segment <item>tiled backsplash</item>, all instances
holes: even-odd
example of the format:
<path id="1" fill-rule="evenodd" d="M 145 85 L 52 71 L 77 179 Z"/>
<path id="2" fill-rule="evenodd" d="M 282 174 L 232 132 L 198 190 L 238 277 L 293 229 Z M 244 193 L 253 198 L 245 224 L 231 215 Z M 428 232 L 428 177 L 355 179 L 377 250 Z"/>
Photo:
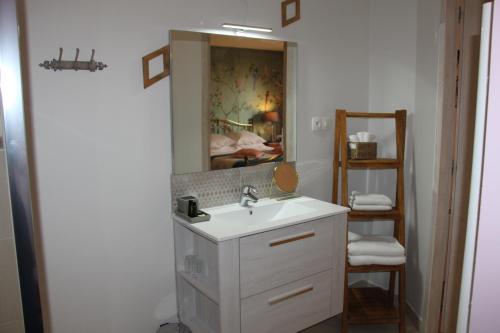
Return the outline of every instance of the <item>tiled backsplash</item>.
<path id="1" fill-rule="evenodd" d="M 228 169 L 171 176 L 173 208 L 175 212 L 176 204 L 176 198 L 187 195 L 198 197 L 200 208 L 204 208 L 218 206 L 226 204 L 235 203 L 239 201 L 240 192 L 243 185 L 251 185 L 257 188 L 259 198 L 269 197 L 275 163 L 270 163 L 257 166 L 240 168 Z M 273 197 L 277 194 L 273 188 Z"/>

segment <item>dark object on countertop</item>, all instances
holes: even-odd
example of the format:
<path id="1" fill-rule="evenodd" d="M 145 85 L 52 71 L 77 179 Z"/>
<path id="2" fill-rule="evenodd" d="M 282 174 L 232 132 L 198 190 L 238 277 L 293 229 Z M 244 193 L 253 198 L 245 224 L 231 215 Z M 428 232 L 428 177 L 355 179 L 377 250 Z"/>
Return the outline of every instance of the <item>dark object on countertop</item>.
<path id="1" fill-rule="evenodd" d="M 185 197 L 177 198 L 177 211 L 180 213 L 189 217 L 196 217 L 198 214 L 198 200 L 196 197 L 192 196 L 183 196 Z"/>
<path id="2" fill-rule="evenodd" d="M 197 201 L 193 200 L 190 200 L 188 206 L 188 216 L 191 217 L 196 217 L 198 214 L 198 206 Z"/>
<path id="3" fill-rule="evenodd" d="M 177 198 L 177 209 L 176 214 L 178 215 L 190 223 L 195 223 L 202 222 L 210 220 L 210 215 L 198 209 L 199 205 L 197 197 L 192 196 L 186 196 Z"/>

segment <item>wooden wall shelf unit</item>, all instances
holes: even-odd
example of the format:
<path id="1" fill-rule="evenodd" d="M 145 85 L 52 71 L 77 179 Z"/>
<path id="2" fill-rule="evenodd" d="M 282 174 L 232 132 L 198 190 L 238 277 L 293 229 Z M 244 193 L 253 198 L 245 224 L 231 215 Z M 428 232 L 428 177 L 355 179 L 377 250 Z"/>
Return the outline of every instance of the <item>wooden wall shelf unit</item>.
<path id="1" fill-rule="evenodd" d="M 397 173 L 396 206 L 388 211 L 351 211 L 348 215 L 348 222 L 383 220 L 394 221 L 394 237 L 405 247 L 405 230 L 404 223 L 405 219 L 404 204 L 404 161 L 406 122 L 406 110 L 399 110 L 393 113 L 363 113 L 349 112 L 345 110 L 336 110 L 336 125 L 334 141 L 333 190 L 332 196 L 333 202 L 348 207 L 348 169 L 396 169 Z M 379 265 L 351 266 L 348 261 L 346 252 L 344 288 L 344 302 L 342 320 L 342 333 L 347 333 L 350 324 L 398 324 L 400 333 L 405 333 L 405 264 L 391 266 Z M 395 159 L 356 160 L 348 160 L 347 147 L 347 118 L 359 118 L 395 120 L 397 156 Z M 368 272 L 386 272 L 390 273 L 389 290 L 384 290 L 380 288 L 348 288 L 348 273 L 366 273 Z M 399 288 L 398 303 L 395 302 L 395 292 L 396 272 L 399 280 Z M 341 196 L 339 199 L 339 184 L 341 191 Z"/>

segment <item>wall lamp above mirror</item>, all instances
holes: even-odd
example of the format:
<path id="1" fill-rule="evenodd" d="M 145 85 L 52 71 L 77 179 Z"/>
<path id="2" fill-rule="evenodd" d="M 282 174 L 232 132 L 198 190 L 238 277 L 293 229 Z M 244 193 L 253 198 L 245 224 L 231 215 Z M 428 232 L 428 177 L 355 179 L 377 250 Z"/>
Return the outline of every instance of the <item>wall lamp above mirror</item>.
<path id="1" fill-rule="evenodd" d="M 171 94 L 173 173 L 179 174 L 251 166 L 261 164 L 296 160 L 296 88 L 297 44 L 283 41 L 183 31 L 170 31 L 171 71 Z"/>
<path id="2" fill-rule="evenodd" d="M 253 26 L 242 25 L 229 23 L 225 23 L 221 25 L 223 28 L 230 29 L 238 31 L 247 31 L 266 32 L 272 32 L 272 29 L 270 28 L 261 27 Z"/>

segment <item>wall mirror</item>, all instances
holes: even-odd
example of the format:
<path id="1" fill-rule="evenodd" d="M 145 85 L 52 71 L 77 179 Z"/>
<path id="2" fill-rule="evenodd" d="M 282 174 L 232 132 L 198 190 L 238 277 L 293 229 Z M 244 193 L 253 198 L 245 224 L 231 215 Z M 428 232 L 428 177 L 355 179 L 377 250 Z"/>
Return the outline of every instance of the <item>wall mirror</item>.
<path id="1" fill-rule="evenodd" d="M 296 161 L 296 86 L 297 44 L 283 41 L 183 31 L 170 31 L 171 90 L 173 173 L 178 174 L 250 166 L 265 163 L 288 161 Z"/>

